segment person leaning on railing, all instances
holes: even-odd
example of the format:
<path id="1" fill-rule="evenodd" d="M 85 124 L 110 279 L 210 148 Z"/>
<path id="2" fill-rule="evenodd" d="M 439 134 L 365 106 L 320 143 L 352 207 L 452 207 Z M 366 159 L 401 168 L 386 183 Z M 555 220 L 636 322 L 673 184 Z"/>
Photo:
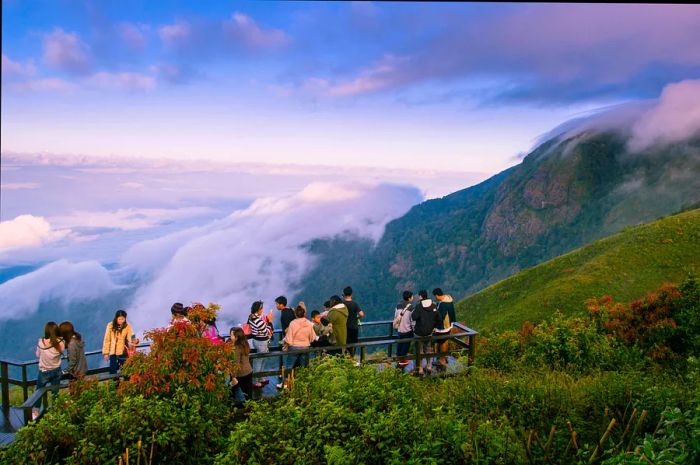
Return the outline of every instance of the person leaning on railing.
<path id="1" fill-rule="evenodd" d="M 44 338 L 38 340 L 35 353 L 38 359 L 39 370 L 37 380 L 37 390 L 49 384 L 56 386 L 60 383 L 61 369 L 61 357 L 65 348 L 64 341 L 60 338 L 59 327 L 55 322 L 51 321 L 46 323 L 44 331 Z M 34 405 L 32 416 L 34 419 L 38 414 L 38 410 L 41 406 L 42 398 L 38 398 Z M 57 396 L 57 391 L 53 391 L 53 396 Z"/>

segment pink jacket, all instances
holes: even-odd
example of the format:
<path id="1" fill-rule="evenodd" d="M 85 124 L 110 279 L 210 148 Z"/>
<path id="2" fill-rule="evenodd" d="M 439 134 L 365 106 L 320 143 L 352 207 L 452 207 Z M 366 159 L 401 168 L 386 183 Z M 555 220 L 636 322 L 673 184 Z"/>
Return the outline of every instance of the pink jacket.
<path id="1" fill-rule="evenodd" d="M 313 327 L 313 323 L 305 318 L 297 318 L 291 322 L 286 332 L 285 340 L 290 346 L 305 347 L 309 347 L 311 343 L 317 338 Z"/>
<path id="2" fill-rule="evenodd" d="M 203 333 L 203 336 L 211 340 L 212 343 L 216 345 L 222 344 L 225 342 L 224 341 L 220 339 L 214 326 L 208 326 Z"/>

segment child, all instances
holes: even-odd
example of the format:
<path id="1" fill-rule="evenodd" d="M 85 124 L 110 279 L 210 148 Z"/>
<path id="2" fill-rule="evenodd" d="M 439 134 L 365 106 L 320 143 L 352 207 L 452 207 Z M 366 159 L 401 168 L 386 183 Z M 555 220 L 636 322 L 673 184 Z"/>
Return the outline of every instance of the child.
<path id="1" fill-rule="evenodd" d="M 110 374 L 116 374 L 128 357 L 127 349 L 130 339 L 138 344 L 138 340 L 131 338 L 134 334 L 132 328 L 126 321 L 127 315 L 126 310 L 117 310 L 114 319 L 107 325 L 103 342 L 103 347 L 102 351 L 105 361 L 109 361 L 109 369 Z"/>
<path id="2" fill-rule="evenodd" d="M 84 342 L 80 333 L 75 332 L 73 324 L 69 321 L 64 321 L 59 326 L 59 331 L 67 349 L 68 355 L 68 365 L 64 372 L 72 379 L 76 379 L 84 377 L 87 371 L 87 362 L 84 349 Z"/>
<path id="3" fill-rule="evenodd" d="M 59 327 L 54 321 L 46 322 L 44 333 L 44 338 L 38 340 L 35 353 L 39 361 L 39 371 L 37 381 L 37 390 L 49 384 L 56 386 L 60 383 L 61 369 L 61 358 L 62 354 L 65 349 L 65 345 L 59 334 Z M 42 402 L 41 398 L 36 401 L 32 414 L 34 420 L 38 415 L 38 411 Z M 57 397 L 57 390 L 53 390 L 53 397 Z"/>
<path id="4" fill-rule="evenodd" d="M 313 323 L 313 328 L 315 333 L 319 338 L 311 344 L 314 347 L 324 347 L 333 345 L 333 341 L 332 336 L 333 336 L 332 325 L 326 318 L 322 318 L 318 310 L 314 310 L 311 314 L 311 319 Z"/>

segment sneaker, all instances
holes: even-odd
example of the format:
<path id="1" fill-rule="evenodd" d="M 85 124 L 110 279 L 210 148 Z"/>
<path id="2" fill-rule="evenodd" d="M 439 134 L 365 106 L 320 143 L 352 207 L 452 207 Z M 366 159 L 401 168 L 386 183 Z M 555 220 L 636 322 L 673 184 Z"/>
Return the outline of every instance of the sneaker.
<path id="1" fill-rule="evenodd" d="M 398 366 L 403 368 L 409 365 L 409 361 L 405 360 L 407 361 L 400 361 L 398 362 Z"/>
<path id="2" fill-rule="evenodd" d="M 360 367 L 361 364 L 360 361 L 355 361 L 354 363 L 356 367 Z"/>
<path id="3" fill-rule="evenodd" d="M 262 388 L 264 385 L 262 383 L 258 382 L 254 383 L 252 385 L 253 388 L 258 389 Z"/>
<path id="4" fill-rule="evenodd" d="M 265 385 L 269 384 L 269 379 L 264 379 L 259 382 L 263 385 Z"/>
<path id="5" fill-rule="evenodd" d="M 283 389 L 284 386 L 283 383 L 278 383 L 277 385 L 276 383 L 276 388 L 279 390 Z"/>
<path id="6" fill-rule="evenodd" d="M 34 421 L 38 418 L 39 412 L 39 410 L 37 409 L 32 409 L 32 421 Z"/>

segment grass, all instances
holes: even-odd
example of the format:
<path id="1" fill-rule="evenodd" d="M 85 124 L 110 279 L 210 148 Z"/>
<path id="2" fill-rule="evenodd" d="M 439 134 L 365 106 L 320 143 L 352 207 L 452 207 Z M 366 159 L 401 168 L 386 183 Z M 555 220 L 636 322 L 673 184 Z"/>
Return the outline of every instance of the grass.
<path id="1" fill-rule="evenodd" d="M 521 272 L 457 302 L 458 319 L 479 330 L 499 331 L 519 328 L 524 321 L 539 322 L 549 317 L 558 310 L 567 315 L 576 315 L 585 313 L 584 302 L 589 298 L 610 295 L 617 301 L 626 302 L 642 297 L 665 283 L 678 283 L 689 272 L 697 272 L 700 268 L 700 209 L 695 209 L 639 226 L 627 228 L 621 232 Z"/>

